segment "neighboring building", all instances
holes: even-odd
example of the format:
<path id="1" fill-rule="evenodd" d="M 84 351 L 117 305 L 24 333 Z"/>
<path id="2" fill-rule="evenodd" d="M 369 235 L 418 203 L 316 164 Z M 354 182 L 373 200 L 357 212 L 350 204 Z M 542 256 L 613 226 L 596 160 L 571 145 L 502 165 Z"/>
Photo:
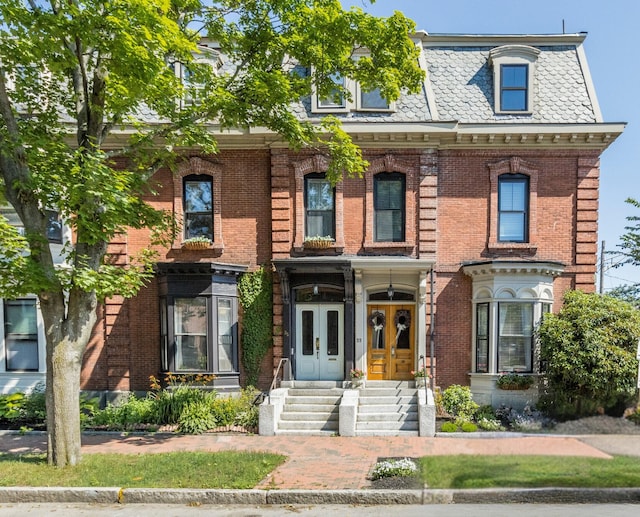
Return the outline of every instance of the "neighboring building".
<path id="1" fill-rule="evenodd" d="M 175 212 L 185 234 L 163 253 L 156 280 L 133 300 L 111 299 L 106 304 L 84 360 L 82 389 L 105 392 L 148 389 L 148 377 L 165 371 L 215 373 L 219 389 L 237 389 L 243 382 L 239 325 L 241 321 L 236 285 L 240 274 L 261 264 L 274 265 L 273 353 L 264 362 L 260 385 L 267 388 L 281 359 L 287 358 L 294 380 L 344 380 L 352 367 L 366 370 L 368 379 L 412 379 L 412 372 L 432 356 L 436 386 L 455 384 L 470 385 L 478 403 L 500 403 L 494 384 L 499 372 L 514 371 L 539 374 L 533 329 L 544 313 L 557 310 L 566 289 L 594 290 L 597 247 L 599 156 L 624 129 L 624 123 L 603 123 L 583 49 L 584 34 L 532 36 L 466 36 L 417 33 L 415 39 L 422 49 L 420 62 L 426 72 L 423 91 L 389 104 L 375 92 L 365 92 L 352 83 L 353 101 L 306 98 L 297 107 L 298 116 L 312 121 L 327 113 L 338 116 L 371 165 L 362 178 L 347 178 L 334 187 L 326 180 L 327 159 L 311 151 L 294 152 L 268 132 L 256 128 L 219 135 L 220 154 L 206 157 L 196 149 L 186 153 L 176 175 L 163 168 L 154 179 L 164 186 L 152 203 Z M 133 230 L 112 244 L 110 252 L 125 258 L 149 242 L 145 231 Z M 209 237 L 213 244 L 201 250 L 184 249 L 182 240 L 199 236 Z M 5 387 L 27 373 L 9 368 L 5 358 L 0 369 Z M 6 324 L 0 350 L 7 359 L 10 338 Z M 225 69 L 224 59 L 218 56 L 216 66 Z"/>

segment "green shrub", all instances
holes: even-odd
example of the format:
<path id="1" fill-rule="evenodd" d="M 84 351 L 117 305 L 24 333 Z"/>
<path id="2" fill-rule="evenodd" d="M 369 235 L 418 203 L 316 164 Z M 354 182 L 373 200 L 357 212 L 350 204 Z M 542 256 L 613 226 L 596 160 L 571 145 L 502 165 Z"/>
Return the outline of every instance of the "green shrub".
<path id="1" fill-rule="evenodd" d="M 154 412 L 155 423 L 162 425 L 179 423 L 182 412 L 187 405 L 194 403 L 205 402 L 209 395 L 215 397 L 215 393 L 208 393 L 200 388 L 182 385 L 154 392 L 150 395 L 154 400 L 153 414 Z"/>
<path id="2" fill-rule="evenodd" d="M 211 402 L 211 410 L 213 413 L 215 422 L 217 426 L 229 426 L 235 423 L 236 416 L 239 410 L 239 400 L 232 397 L 219 397 Z"/>
<path id="3" fill-rule="evenodd" d="M 441 427 L 441 431 L 446 433 L 457 432 L 458 428 L 458 427 L 455 423 L 451 422 L 444 422 Z"/>
<path id="4" fill-rule="evenodd" d="M 114 405 L 108 404 L 104 409 L 95 411 L 93 415 L 89 417 L 85 426 L 92 426 L 105 427 L 111 430 L 129 430 L 134 429 L 141 424 L 156 423 L 156 417 L 154 409 L 154 400 L 148 397 L 142 398 L 138 398 L 132 394 L 129 397 Z"/>
<path id="5" fill-rule="evenodd" d="M 467 422 L 462 423 L 460 427 L 462 431 L 468 433 L 472 432 L 476 432 L 478 430 L 478 426 L 472 422 L 467 421 Z"/>
<path id="6" fill-rule="evenodd" d="M 451 385 L 442 393 L 442 403 L 443 407 L 447 413 L 455 417 L 459 417 L 467 420 L 471 420 L 478 408 L 478 404 L 473 401 L 471 392 L 469 386 Z"/>
<path id="7" fill-rule="evenodd" d="M 487 417 L 477 418 L 476 416 L 476 423 L 479 428 L 486 431 L 504 431 L 505 429 L 503 425 L 501 424 L 500 420 L 493 418 L 485 418 Z"/>
<path id="8" fill-rule="evenodd" d="M 476 422 L 482 419 L 495 419 L 496 416 L 494 408 L 490 405 L 482 405 L 475 411 L 474 417 Z"/>
<path id="9" fill-rule="evenodd" d="M 561 420 L 596 415 L 601 407 L 607 415 L 622 416 L 624 409 L 635 399 L 638 362 L 636 358 L 637 345 L 640 334 L 640 312 L 627 303 L 610 296 L 570 291 L 565 294 L 562 310 L 556 315 L 549 314 L 545 316 L 538 330 L 541 347 L 541 362 L 545 365 L 548 388 L 539 401 L 538 406 L 549 414 Z"/>
<path id="10" fill-rule="evenodd" d="M 0 395 L 0 420 L 9 420 L 7 421 L 15 420 L 21 417 L 26 396 L 22 393 L 17 392 L 15 393 Z"/>
<path id="11" fill-rule="evenodd" d="M 212 404 L 213 400 L 201 399 L 203 400 L 194 400 L 187 403 L 182 409 L 178 422 L 178 431 L 187 434 L 200 434 L 215 427 L 217 423 L 214 415 L 212 411 Z"/>

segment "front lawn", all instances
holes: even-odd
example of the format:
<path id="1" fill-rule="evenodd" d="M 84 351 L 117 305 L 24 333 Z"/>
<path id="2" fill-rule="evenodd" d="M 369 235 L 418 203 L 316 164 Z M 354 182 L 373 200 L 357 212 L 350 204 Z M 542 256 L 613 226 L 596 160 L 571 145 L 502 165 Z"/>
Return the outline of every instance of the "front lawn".
<path id="1" fill-rule="evenodd" d="M 525 488 L 558 487 L 610 488 L 617 487 L 640 487 L 640 462 L 637 458 L 617 456 L 612 459 L 604 459 L 579 457 L 537 456 L 491 456 L 456 455 L 452 456 L 428 456 L 420 458 L 422 478 L 429 488 L 462 489 L 515 487 Z"/>
<path id="2" fill-rule="evenodd" d="M 212 453 L 200 452 L 182 452 L 132 455 L 116 454 L 84 454 L 81 464 L 71 467 L 59 468 L 48 466 L 44 454 L 0 454 L 0 486 L 9 487 L 17 486 L 48 487 L 54 486 L 69 487 L 181 488 L 214 489 L 252 489 L 273 470 L 285 461 L 285 456 L 267 453 L 225 451 Z"/>

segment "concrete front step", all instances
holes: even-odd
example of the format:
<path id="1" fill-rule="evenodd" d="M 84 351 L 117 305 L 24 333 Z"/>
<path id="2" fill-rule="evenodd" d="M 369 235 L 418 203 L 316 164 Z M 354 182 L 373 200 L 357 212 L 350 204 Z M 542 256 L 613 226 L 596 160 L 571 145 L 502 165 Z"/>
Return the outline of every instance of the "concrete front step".
<path id="1" fill-rule="evenodd" d="M 393 422 L 418 421 L 418 414 L 417 409 L 406 413 L 359 413 L 358 415 L 357 422 Z"/>
<path id="2" fill-rule="evenodd" d="M 287 404 L 293 404 L 326 405 L 339 405 L 341 397 L 337 397 L 328 395 L 326 396 L 287 396 L 285 402 Z"/>
<path id="3" fill-rule="evenodd" d="M 404 436 L 402 437 L 411 436 L 419 436 L 419 431 L 403 430 L 391 430 L 375 429 L 370 430 L 356 430 L 356 436 Z"/>
<path id="4" fill-rule="evenodd" d="M 366 387 L 379 388 L 410 388 L 415 387 L 415 381 L 408 381 L 386 380 L 366 380 Z"/>
<path id="5" fill-rule="evenodd" d="M 310 420 L 301 421 L 289 420 L 283 420 L 281 419 L 278 424 L 278 430 L 302 430 L 311 431 L 315 430 L 332 431 L 336 432 L 339 428 L 339 424 L 337 420 L 330 420 L 328 421 L 324 420 L 320 421 Z"/>
<path id="6" fill-rule="evenodd" d="M 281 414 L 281 420 L 284 421 L 337 421 L 339 417 L 339 411 L 331 412 L 308 412 L 310 411 L 302 412 L 303 411 L 289 412 L 283 411 Z"/>
<path id="7" fill-rule="evenodd" d="M 400 396 L 416 396 L 416 388 L 405 388 L 401 389 L 393 388 L 361 388 L 359 396 L 363 398 L 374 396 L 375 397 L 382 397 L 387 396 L 391 397 Z"/>
<path id="8" fill-rule="evenodd" d="M 284 388 L 295 389 L 327 389 L 338 388 L 342 389 L 344 382 L 342 381 L 309 381 L 293 380 L 291 381 L 281 381 L 280 387 Z"/>
<path id="9" fill-rule="evenodd" d="M 356 424 L 356 432 L 363 430 L 405 431 L 419 431 L 419 422 L 417 421 L 383 422 L 378 421 L 366 422 L 358 421 Z"/>
<path id="10" fill-rule="evenodd" d="M 277 435 L 300 436 L 334 436 L 337 434 L 337 430 L 299 430 L 279 429 L 274 433 Z"/>
<path id="11" fill-rule="evenodd" d="M 399 404 L 377 405 L 371 405 L 366 404 L 358 406 L 358 414 L 375 413 L 398 413 L 417 412 L 417 404 Z"/>
<path id="12" fill-rule="evenodd" d="M 359 405 L 389 405 L 418 404 L 418 399 L 415 394 L 412 396 L 390 397 L 375 397 L 377 396 L 361 397 L 359 399 Z"/>
<path id="13" fill-rule="evenodd" d="M 288 397 L 332 397 L 336 399 L 340 399 L 343 396 L 344 390 L 340 389 L 312 389 L 308 388 L 302 389 L 294 388 L 296 389 L 288 389 Z"/>
<path id="14" fill-rule="evenodd" d="M 285 403 L 283 410 L 283 412 L 339 412 L 339 404 L 291 404 Z"/>

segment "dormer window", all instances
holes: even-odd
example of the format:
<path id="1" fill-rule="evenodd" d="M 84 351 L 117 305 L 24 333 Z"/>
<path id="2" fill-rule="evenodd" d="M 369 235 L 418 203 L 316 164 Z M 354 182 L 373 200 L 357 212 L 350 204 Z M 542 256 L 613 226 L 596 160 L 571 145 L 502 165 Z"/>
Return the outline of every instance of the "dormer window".
<path id="1" fill-rule="evenodd" d="M 527 111 L 528 101 L 528 65 L 501 65 L 500 103 L 500 111 Z"/>
<path id="2" fill-rule="evenodd" d="M 365 91 L 359 84 L 357 88 L 358 92 L 357 100 L 358 104 L 357 109 L 363 111 L 386 111 L 390 110 L 390 103 L 381 95 L 379 87 L 371 91 Z"/>
<path id="3" fill-rule="evenodd" d="M 365 90 L 357 81 L 343 77 L 338 74 L 334 74 L 330 77 L 335 86 L 326 96 L 322 96 L 314 89 L 311 108 L 313 113 L 337 113 L 360 112 L 393 112 L 395 109 L 395 103 L 389 101 L 382 96 L 379 88 L 375 88 L 370 90 Z"/>
<path id="4" fill-rule="evenodd" d="M 327 97 L 321 97 L 316 94 L 316 109 L 323 112 L 324 110 L 333 112 L 346 110 L 347 106 L 345 96 L 342 90 L 345 89 L 345 78 L 338 75 L 339 74 L 335 74 L 330 77 L 335 86 Z"/>
<path id="5" fill-rule="evenodd" d="M 536 62 L 540 51 L 535 48 L 523 45 L 507 45 L 492 49 L 489 56 L 489 61 L 494 71 L 494 109 L 497 114 L 532 114 L 534 102 L 533 88 Z"/>
<path id="6" fill-rule="evenodd" d="M 203 72 L 203 66 L 210 67 L 215 75 L 223 64 L 218 51 L 203 45 L 198 45 L 198 52 L 193 54 L 193 61 L 187 64 L 179 61 L 170 62 L 171 69 L 182 85 L 184 90 L 182 96 L 178 101 L 180 107 L 185 108 L 200 104 L 205 90 L 204 78 L 207 74 Z"/>

